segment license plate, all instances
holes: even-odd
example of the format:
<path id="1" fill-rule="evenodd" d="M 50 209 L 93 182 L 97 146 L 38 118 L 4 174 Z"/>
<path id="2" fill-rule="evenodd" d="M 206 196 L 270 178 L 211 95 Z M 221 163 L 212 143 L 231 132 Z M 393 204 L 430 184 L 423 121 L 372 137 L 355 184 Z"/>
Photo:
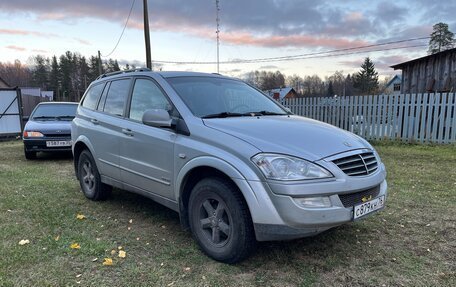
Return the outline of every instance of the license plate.
<path id="1" fill-rule="evenodd" d="M 46 141 L 46 146 L 49 147 L 62 147 L 71 146 L 72 144 L 72 142 L 70 141 Z"/>
<path id="2" fill-rule="evenodd" d="M 385 202 L 385 197 L 384 195 L 382 196 L 374 199 L 356 206 L 354 208 L 354 219 L 356 219 L 362 217 L 375 211 L 382 208 L 384 206 Z"/>

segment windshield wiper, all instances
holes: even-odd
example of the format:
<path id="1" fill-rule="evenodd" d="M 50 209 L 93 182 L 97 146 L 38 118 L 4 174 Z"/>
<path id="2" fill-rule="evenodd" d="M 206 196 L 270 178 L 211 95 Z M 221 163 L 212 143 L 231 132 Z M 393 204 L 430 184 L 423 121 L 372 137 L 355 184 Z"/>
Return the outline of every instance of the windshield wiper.
<path id="1" fill-rule="evenodd" d="M 59 120 L 64 119 L 69 119 L 67 118 L 71 119 L 75 118 L 75 116 L 67 115 L 63 115 L 61 116 L 57 116 L 55 117 Z"/>
<path id="2" fill-rule="evenodd" d="M 262 115 L 287 115 L 287 113 L 280 113 L 269 111 L 264 110 L 262 111 L 252 112 L 249 114 Z"/>
<path id="3" fill-rule="evenodd" d="M 240 117 L 248 115 L 251 115 L 249 114 L 238 113 L 226 112 L 220 112 L 222 113 L 218 113 L 206 115 L 201 117 L 201 118 L 206 119 L 215 118 L 219 118 L 236 117 Z"/>
<path id="4" fill-rule="evenodd" d="M 37 116 L 33 117 L 33 119 L 54 119 L 57 117 L 53 116 Z"/>

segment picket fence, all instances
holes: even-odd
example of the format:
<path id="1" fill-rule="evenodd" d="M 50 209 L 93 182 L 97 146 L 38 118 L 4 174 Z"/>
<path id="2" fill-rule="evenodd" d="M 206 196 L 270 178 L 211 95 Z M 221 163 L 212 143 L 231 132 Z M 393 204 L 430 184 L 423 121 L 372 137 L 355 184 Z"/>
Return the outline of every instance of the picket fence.
<path id="1" fill-rule="evenodd" d="M 420 94 L 380 95 L 340 97 L 310 97 L 282 100 L 282 104 L 296 114 L 325 122 L 338 127 L 352 132 L 370 140 L 398 140 L 413 143 L 438 143 L 445 144 L 456 143 L 456 109 L 455 105 L 456 93 L 425 93 Z"/>

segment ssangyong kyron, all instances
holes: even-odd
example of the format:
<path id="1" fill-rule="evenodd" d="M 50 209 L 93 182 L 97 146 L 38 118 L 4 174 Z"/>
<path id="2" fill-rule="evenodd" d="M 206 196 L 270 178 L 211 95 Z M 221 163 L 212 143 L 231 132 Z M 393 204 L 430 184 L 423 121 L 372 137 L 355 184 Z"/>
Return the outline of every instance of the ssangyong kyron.
<path id="1" fill-rule="evenodd" d="M 90 84 L 79 106 L 71 129 L 75 170 L 85 197 L 94 200 L 107 199 L 112 186 L 146 196 L 178 212 L 183 228 L 189 228 L 200 247 L 207 255 L 222 262 L 233 263 L 245 259 L 254 248 L 257 241 L 293 239 L 317 234 L 333 227 L 362 218 L 384 208 L 387 192 L 386 173 L 384 165 L 373 147 L 361 137 L 327 124 L 293 114 L 275 101 L 242 81 L 215 74 L 187 72 L 152 72 L 146 68 L 103 75 Z"/>

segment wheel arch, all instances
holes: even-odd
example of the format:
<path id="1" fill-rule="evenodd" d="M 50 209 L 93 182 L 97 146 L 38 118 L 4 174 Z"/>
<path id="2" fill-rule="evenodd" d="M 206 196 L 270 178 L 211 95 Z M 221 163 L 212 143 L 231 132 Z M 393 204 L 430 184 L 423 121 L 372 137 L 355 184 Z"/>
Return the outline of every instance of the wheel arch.
<path id="1" fill-rule="evenodd" d="M 76 178 L 79 179 L 78 168 L 79 157 L 83 150 L 89 150 L 89 152 L 93 155 L 94 155 L 93 148 L 92 146 L 86 137 L 82 136 L 80 136 L 75 142 L 73 146 L 73 160 Z M 94 158 L 95 160 L 95 155 Z"/>
<path id="2" fill-rule="evenodd" d="M 191 160 L 181 169 L 177 177 L 175 187 L 176 198 L 178 198 L 180 219 L 182 225 L 186 230 L 189 226 L 188 217 L 188 204 L 191 191 L 196 184 L 197 183 L 204 178 L 211 177 L 219 177 L 227 180 L 240 191 L 249 209 L 250 215 L 253 221 L 252 208 L 257 205 L 256 197 L 252 190 L 248 186 L 242 174 L 232 165 L 218 158 L 208 157 L 205 156 Z M 243 181 L 246 184 L 238 184 Z"/>

